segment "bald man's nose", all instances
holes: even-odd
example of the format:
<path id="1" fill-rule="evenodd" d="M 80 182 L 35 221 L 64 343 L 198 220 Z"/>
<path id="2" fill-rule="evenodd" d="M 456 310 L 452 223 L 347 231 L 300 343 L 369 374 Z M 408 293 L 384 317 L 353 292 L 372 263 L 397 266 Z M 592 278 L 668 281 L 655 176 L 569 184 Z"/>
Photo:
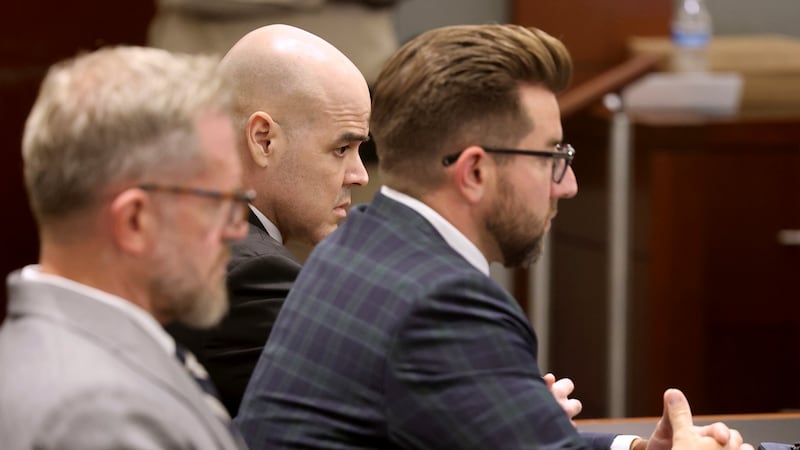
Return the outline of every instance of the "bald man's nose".
<path id="1" fill-rule="evenodd" d="M 369 177 L 366 169 L 359 155 L 355 153 L 351 164 L 348 168 L 345 177 L 345 185 L 352 185 L 365 186 L 369 181 Z"/>

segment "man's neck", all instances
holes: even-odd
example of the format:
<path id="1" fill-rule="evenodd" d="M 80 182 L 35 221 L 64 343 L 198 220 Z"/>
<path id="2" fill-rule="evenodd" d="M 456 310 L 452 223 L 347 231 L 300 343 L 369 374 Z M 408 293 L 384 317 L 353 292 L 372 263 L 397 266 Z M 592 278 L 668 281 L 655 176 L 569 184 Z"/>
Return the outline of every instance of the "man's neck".
<path id="1" fill-rule="evenodd" d="M 112 255 L 106 250 L 100 248 L 90 242 L 82 242 L 79 246 L 57 245 L 43 243 L 40 255 L 40 272 L 47 274 L 56 275 L 116 296 L 136 305 L 157 319 L 161 324 L 167 319 L 159 317 L 153 306 L 148 292 L 149 284 L 144 276 L 147 269 L 131 270 L 125 258 Z"/>
<path id="2" fill-rule="evenodd" d="M 449 190 L 441 189 L 426 194 L 417 199 L 434 210 L 452 225 L 476 246 L 488 261 L 493 261 L 493 246 L 489 244 L 482 226 L 484 219 L 474 205 L 469 204 Z"/>
<path id="3" fill-rule="evenodd" d="M 488 275 L 489 271 L 489 265 L 486 257 L 470 238 L 452 222 L 454 216 L 450 213 L 449 218 L 439 213 L 446 211 L 442 206 L 437 211 L 435 203 L 431 205 L 421 200 L 384 186 L 381 191 L 384 195 L 409 207 L 424 217 L 439 233 L 451 247 L 477 269 Z"/>

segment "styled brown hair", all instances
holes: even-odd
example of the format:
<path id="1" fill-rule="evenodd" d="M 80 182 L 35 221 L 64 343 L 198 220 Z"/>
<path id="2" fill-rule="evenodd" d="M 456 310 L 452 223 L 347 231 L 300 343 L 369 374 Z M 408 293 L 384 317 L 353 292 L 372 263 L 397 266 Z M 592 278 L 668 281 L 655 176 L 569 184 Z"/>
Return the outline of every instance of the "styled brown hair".
<path id="1" fill-rule="evenodd" d="M 391 186 L 411 194 L 436 186 L 443 178 L 440 161 L 444 155 L 457 152 L 470 145 L 513 145 L 530 131 L 529 119 L 519 103 L 519 86 L 526 83 L 540 85 L 555 93 L 562 91 L 568 85 L 572 72 L 572 61 L 562 42 L 540 30 L 514 25 L 491 24 L 442 27 L 423 33 L 402 46 L 387 62 L 375 83 L 370 128 L 377 147 L 380 169 Z"/>

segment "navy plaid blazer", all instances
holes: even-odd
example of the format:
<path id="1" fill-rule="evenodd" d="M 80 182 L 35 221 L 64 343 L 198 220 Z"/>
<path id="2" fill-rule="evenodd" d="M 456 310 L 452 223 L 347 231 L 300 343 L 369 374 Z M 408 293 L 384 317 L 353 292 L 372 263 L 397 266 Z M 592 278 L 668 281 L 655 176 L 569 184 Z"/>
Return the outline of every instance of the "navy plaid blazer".
<path id="1" fill-rule="evenodd" d="M 608 448 L 614 436 L 601 434 L 586 440 L 578 434 L 543 382 L 537 363 L 537 339 L 518 303 L 502 288 L 456 253 L 427 221 L 415 211 L 379 193 L 370 205 L 358 205 L 340 228 L 315 247 L 284 304 L 248 386 L 236 421 L 251 449 L 282 448 L 370 448 L 449 449 Z"/>

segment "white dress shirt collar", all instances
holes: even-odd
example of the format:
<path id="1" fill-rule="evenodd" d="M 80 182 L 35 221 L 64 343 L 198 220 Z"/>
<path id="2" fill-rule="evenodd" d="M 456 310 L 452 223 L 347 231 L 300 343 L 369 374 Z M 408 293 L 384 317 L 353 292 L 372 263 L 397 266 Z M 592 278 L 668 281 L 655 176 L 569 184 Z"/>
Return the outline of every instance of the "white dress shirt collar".
<path id="1" fill-rule="evenodd" d="M 41 272 L 39 264 L 25 266 L 21 272 L 21 279 L 50 285 L 69 290 L 91 299 L 118 309 L 125 315 L 132 319 L 157 341 L 160 346 L 171 356 L 175 355 L 176 344 L 174 340 L 164 329 L 160 323 L 150 314 L 136 305 L 120 297 L 84 284 L 56 275 Z"/>
<path id="2" fill-rule="evenodd" d="M 489 264 L 486 258 L 475 245 L 462 233 L 454 226 L 438 213 L 426 204 L 414 198 L 393 189 L 387 186 L 381 186 L 381 193 L 391 199 L 407 206 L 423 216 L 440 234 L 451 247 L 477 269 L 489 277 Z"/>
<path id="3" fill-rule="evenodd" d="M 279 242 L 279 243 L 283 244 L 283 239 L 281 234 L 278 228 L 262 213 L 255 207 L 251 203 L 249 206 L 250 208 L 264 227 L 269 235 Z"/>

